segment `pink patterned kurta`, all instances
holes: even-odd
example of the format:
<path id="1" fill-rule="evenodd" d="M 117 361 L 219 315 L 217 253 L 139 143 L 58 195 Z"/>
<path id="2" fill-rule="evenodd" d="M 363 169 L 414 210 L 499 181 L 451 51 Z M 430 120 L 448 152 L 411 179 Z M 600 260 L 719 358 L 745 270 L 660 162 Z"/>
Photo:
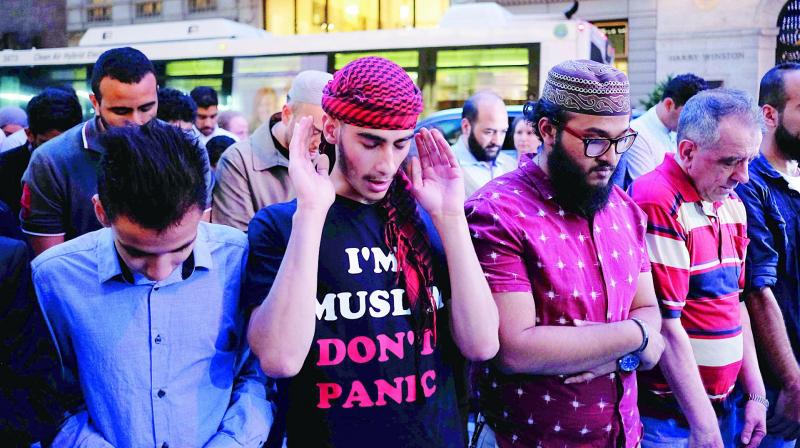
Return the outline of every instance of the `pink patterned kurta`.
<path id="1" fill-rule="evenodd" d="M 517 170 L 490 182 L 466 202 L 466 211 L 477 254 L 493 293 L 516 292 L 532 292 L 536 310 L 536 326 L 577 326 L 615 322 L 627 319 L 636 288 L 639 274 L 650 270 L 645 244 L 646 216 L 621 189 L 614 187 L 608 205 L 591 219 L 564 211 L 554 199 L 550 180 L 529 156 Z M 482 410 L 495 430 L 500 447 L 636 446 L 641 436 L 635 374 L 612 373 L 586 383 L 565 385 L 563 376 L 505 375 L 489 363 L 481 368 L 479 391 Z"/>

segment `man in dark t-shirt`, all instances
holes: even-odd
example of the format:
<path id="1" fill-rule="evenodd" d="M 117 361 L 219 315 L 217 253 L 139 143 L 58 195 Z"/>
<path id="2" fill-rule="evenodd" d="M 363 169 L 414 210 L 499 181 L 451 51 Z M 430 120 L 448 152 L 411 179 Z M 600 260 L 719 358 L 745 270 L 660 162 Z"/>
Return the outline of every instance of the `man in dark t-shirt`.
<path id="1" fill-rule="evenodd" d="M 415 138 L 421 157 L 410 162 L 410 180 L 399 168 L 408 153 L 415 123 L 422 108 L 421 92 L 401 68 L 388 60 L 371 57 L 355 60 L 338 72 L 324 90 L 322 105 L 327 115 L 323 120 L 323 136 L 336 147 L 336 162 L 329 176 L 327 155 L 320 155 L 313 161 L 306 144 L 313 138 L 312 120 L 303 117 L 290 144 L 289 172 L 298 200 L 268 207 L 258 212 L 249 226 L 250 250 L 242 302 L 253 307 L 248 337 L 265 373 L 278 379 L 278 394 L 285 399 L 288 446 L 464 447 L 465 433 L 457 403 L 455 379 L 461 359 L 484 360 L 494 357 L 498 348 L 498 316 L 471 242 L 463 209 L 463 177 L 452 152 L 441 134 L 424 131 Z"/>

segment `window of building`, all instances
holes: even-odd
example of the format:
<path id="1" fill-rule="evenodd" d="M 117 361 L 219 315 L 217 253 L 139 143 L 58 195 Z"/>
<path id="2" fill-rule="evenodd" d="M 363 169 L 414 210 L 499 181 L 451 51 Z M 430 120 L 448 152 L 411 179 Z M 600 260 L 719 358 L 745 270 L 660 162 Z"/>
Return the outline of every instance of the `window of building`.
<path id="1" fill-rule="evenodd" d="M 188 0 L 188 9 L 190 13 L 203 12 L 208 11 L 212 11 L 217 9 L 217 0 Z"/>
<path id="2" fill-rule="evenodd" d="M 436 26 L 449 5 L 449 0 L 265 0 L 265 29 L 276 34 L 311 34 L 315 33 L 420 27 Z"/>
<path id="3" fill-rule="evenodd" d="M 777 37 L 776 56 L 776 63 L 800 61 L 800 0 L 787 1 L 782 9 L 778 18 L 777 25 L 779 28 L 779 33 Z"/>
<path id="4" fill-rule="evenodd" d="M 86 9 L 86 18 L 88 22 L 97 22 L 110 21 L 112 18 L 112 7 L 109 1 L 105 0 L 89 0 Z"/>
<path id="5" fill-rule="evenodd" d="M 614 66 L 626 73 L 628 69 L 628 24 L 627 20 L 618 20 L 614 21 L 600 21 L 592 23 L 607 35 L 609 43 L 614 50 Z"/>
<path id="6" fill-rule="evenodd" d="M 154 0 L 152 1 L 147 1 L 141 2 L 136 4 L 136 17 L 140 18 L 155 17 L 160 16 L 162 12 L 162 0 Z"/>

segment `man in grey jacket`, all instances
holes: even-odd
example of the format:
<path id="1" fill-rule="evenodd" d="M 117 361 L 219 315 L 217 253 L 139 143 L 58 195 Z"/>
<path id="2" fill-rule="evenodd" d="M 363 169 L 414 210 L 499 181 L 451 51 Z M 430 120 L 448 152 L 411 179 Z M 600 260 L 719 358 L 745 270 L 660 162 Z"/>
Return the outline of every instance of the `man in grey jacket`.
<path id="1" fill-rule="evenodd" d="M 296 123 L 304 116 L 313 117 L 314 137 L 310 142 L 309 152 L 319 151 L 321 136 L 323 110 L 321 106 L 322 89 L 333 76 L 324 72 L 309 70 L 298 73 L 293 81 L 283 108 L 253 132 L 248 140 L 239 142 L 226 150 L 221 157 L 216 168 L 216 183 L 213 193 L 212 222 L 231 226 L 247 232 L 248 223 L 258 210 L 271 204 L 289 201 L 295 197 L 288 175 L 288 149 Z"/>

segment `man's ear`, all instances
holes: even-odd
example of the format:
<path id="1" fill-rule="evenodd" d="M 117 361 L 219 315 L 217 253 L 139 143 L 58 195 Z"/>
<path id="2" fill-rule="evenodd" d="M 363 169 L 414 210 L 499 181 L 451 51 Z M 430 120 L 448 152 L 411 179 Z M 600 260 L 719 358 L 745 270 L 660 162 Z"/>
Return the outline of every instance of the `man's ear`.
<path id="1" fill-rule="evenodd" d="M 30 131 L 30 127 L 28 127 L 24 129 L 27 139 L 28 142 L 32 145 L 33 145 L 35 140 L 35 136 L 31 130 Z"/>
<path id="2" fill-rule="evenodd" d="M 698 145 L 694 142 L 687 139 L 682 139 L 678 144 L 677 153 L 680 158 L 686 167 L 688 167 L 687 165 L 692 163 L 694 157 L 700 149 Z"/>
<path id="3" fill-rule="evenodd" d="M 288 104 L 284 104 L 281 110 L 281 120 L 284 126 L 288 127 L 293 115 L 293 112 L 290 105 L 287 103 Z"/>
<path id="4" fill-rule="evenodd" d="M 111 223 L 107 216 L 97 193 L 92 198 L 93 207 L 94 207 L 95 214 L 99 222 L 105 227 L 110 227 Z"/>
<path id="5" fill-rule="evenodd" d="M 663 99 L 663 103 L 665 108 L 667 112 L 671 112 L 675 110 L 676 109 L 676 105 L 673 99 L 668 97 Z"/>
<path id="6" fill-rule="evenodd" d="M 541 137 L 542 141 L 546 147 L 552 147 L 554 144 L 558 130 L 555 124 L 546 117 L 542 117 L 536 124 L 538 127 Z"/>
<path id="7" fill-rule="evenodd" d="M 326 142 L 334 146 L 337 142 L 337 131 L 341 123 L 337 120 L 330 117 L 325 113 L 322 117 L 322 128 L 323 136 Z"/>
<path id="8" fill-rule="evenodd" d="M 467 136 L 469 136 L 471 132 L 471 124 L 467 118 L 462 118 L 461 123 L 461 129 L 462 135 Z"/>
<path id="9" fill-rule="evenodd" d="M 761 110 L 765 125 L 768 130 L 773 130 L 777 128 L 780 122 L 780 118 L 778 110 L 774 106 L 766 104 L 761 107 Z"/>
<path id="10" fill-rule="evenodd" d="M 90 101 L 94 109 L 96 117 L 97 116 L 99 116 L 101 111 L 100 106 L 100 100 L 96 97 L 94 93 L 90 93 L 89 96 Z"/>

